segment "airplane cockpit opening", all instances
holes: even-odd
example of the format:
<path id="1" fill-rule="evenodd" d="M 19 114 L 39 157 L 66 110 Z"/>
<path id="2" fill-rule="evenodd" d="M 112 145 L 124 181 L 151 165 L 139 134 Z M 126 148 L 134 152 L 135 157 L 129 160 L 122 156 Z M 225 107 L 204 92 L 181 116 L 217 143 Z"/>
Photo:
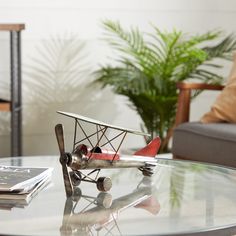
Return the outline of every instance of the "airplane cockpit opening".
<path id="1" fill-rule="evenodd" d="M 91 149 L 91 153 L 102 153 L 102 149 L 98 146 L 95 147 Z"/>

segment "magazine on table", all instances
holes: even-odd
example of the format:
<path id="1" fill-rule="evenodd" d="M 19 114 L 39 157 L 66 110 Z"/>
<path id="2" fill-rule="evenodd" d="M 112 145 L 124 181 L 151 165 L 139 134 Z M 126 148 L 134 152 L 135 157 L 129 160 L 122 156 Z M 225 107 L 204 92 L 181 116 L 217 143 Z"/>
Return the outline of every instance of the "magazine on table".
<path id="1" fill-rule="evenodd" d="M 43 191 L 52 185 L 50 177 L 38 183 L 33 189 L 28 192 L 20 193 L 13 193 L 15 192 L 7 193 L 1 193 L 0 196 L 0 209 L 10 209 L 14 207 L 23 208 L 29 204 L 33 198 L 37 196 L 39 192 Z"/>
<path id="2" fill-rule="evenodd" d="M 13 207 L 23 207 L 29 204 L 30 201 L 43 189 L 47 188 L 51 182 L 52 168 L 36 167 L 7 166 L 0 166 L 0 208 L 5 209 L 10 209 Z"/>
<path id="3" fill-rule="evenodd" d="M 52 168 L 42 167 L 31 167 L 11 166 L 0 166 L 0 195 L 2 191 L 3 192 L 20 192 L 24 191 L 27 192 L 31 190 L 34 186 L 42 180 L 49 176 L 51 176 L 52 172 Z"/>

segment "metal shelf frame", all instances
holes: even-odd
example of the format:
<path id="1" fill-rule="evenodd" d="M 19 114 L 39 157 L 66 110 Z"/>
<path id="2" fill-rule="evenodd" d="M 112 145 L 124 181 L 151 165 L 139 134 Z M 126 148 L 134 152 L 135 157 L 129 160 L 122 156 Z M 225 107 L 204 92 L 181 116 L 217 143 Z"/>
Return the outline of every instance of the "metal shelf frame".
<path id="1" fill-rule="evenodd" d="M 0 24 L 0 31 L 6 31 L 10 32 L 10 72 L 11 70 L 10 81 L 11 99 L 9 102 L 9 109 L 11 113 L 11 156 L 22 156 L 22 97 L 21 90 L 22 92 L 21 83 L 21 31 L 25 29 L 25 24 Z"/>

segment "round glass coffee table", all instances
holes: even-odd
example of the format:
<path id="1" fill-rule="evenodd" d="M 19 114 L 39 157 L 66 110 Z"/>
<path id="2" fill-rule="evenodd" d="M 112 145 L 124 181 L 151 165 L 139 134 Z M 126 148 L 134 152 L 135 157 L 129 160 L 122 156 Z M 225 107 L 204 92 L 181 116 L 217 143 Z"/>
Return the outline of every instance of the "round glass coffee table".
<path id="1" fill-rule="evenodd" d="M 136 169 L 114 169 L 102 170 L 102 176 L 109 176 L 112 180 L 113 186 L 108 193 L 99 193 L 94 184 L 82 182 L 75 190 L 73 198 L 66 198 L 61 167 L 57 156 L 38 156 L 34 157 L 8 158 L 0 159 L 0 165 L 18 164 L 23 166 L 54 167 L 51 184 L 37 194 L 28 204 L 11 204 L 7 206 L 0 202 L 0 235 L 7 235 L 124 235 L 231 235 L 236 234 L 236 170 L 220 166 L 184 161 L 159 158 L 158 163 L 152 178 L 142 176 L 141 172 Z"/>

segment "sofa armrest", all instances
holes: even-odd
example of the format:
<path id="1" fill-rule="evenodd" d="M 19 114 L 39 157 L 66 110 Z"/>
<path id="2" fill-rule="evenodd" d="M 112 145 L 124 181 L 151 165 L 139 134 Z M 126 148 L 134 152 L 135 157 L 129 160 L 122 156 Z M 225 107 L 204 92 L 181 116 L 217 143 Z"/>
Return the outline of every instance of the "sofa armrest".
<path id="1" fill-rule="evenodd" d="M 177 82 L 177 87 L 179 90 L 179 92 L 177 104 L 177 109 L 176 113 L 175 126 L 176 126 L 184 122 L 188 122 L 189 120 L 190 109 L 191 91 L 194 90 L 221 90 L 225 87 L 222 85 L 216 85 L 201 83 L 191 83 L 179 82 L 178 84 Z"/>

